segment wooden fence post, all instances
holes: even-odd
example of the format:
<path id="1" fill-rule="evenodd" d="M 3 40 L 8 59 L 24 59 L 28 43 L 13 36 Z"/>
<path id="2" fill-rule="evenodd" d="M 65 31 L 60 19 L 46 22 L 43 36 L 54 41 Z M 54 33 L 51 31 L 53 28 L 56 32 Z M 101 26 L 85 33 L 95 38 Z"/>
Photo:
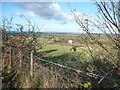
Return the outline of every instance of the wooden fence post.
<path id="1" fill-rule="evenodd" d="M 12 47 L 10 45 L 9 57 L 9 64 L 8 68 L 11 69 L 11 58 L 12 60 L 11 56 L 12 52 Z"/>
<path id="2" fill-rule="evenodd" d="M 30 68 L 30 76 L 33 77 L 33 51 L 31 51 L 31 55 Z"/>

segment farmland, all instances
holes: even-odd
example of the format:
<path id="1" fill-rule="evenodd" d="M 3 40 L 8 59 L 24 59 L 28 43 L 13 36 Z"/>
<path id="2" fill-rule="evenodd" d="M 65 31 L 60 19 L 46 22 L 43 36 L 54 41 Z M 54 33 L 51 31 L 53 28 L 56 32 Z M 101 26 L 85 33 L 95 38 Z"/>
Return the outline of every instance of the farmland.
<path id="1" fill-rule="evenodd" d="M 44 51 L 55 50 L 53 49 L 57 50 L 54 52 L 58 53 L 62 53 L 60 54 L 65 53 L 69 53 L 71 52 L 70 49 L 72 46 L 77 46 L 77 51 L 75 52 L 79 52 L 79 53 L 84 50 L 88 51 L 87 50 L 87 46 L 85 42 L 83 41 L 81 37 L 85 38 L 87 36 L 83 34 L 74 34 L 76 35 L 72 34 L 74 35 L 66 34 L 49 34 L 51 35 L 47 34 L 45 35 L 43 35 L 37 40 L 43 42 L 44 44 L 43 43 L 43 48 L 38 51 Z M 110 42 L 110 41 L 107 37 L 103 36 L 105 37 L 98 38 L 99 41 L 104 44 L 108 47 L 112 47 L 111 44 L 112 46 L 112 42 Z M 91 40 L 87 37 L 86 39 L 92 48 L 92 40 Z M 60 39 L 60 41 L 56 41 L 56 42 L 52 40 L 52 37 L 56 38 L 56 37 Z M 68 43 L 68 40 L 71 39 L 73 40 L 73 43 L 71 44 Z M 96 46 L 94 43 L 94 47 L 98 47 L 96 43 Z"/>
<path id="2" fill-rule="evenodd" d="M 76 67 L 74 63 L 76 63 L 77 61 L 78 66 L 82 65 L 81 64 L 81 63 L 88 62 L 92 61 L 92 57 L 91 57 L 90 53 L 86 44 L 82 39 L 82 38 L 86 38 L 86 35 L 84 34 L 42 34 L 38 40 L 44 43 L 42 46 L 42 48 L 37 51 L 41 53 L 42 53 L 42 57 L 44 57 L 44 58 L 54 62 L 58 62 L 63 64 L 71 62 L 72 63 L 68 65 L 70 66 L 71 65 L 74 67 Z M 101 37 L 97 37 L 99 36 L 96 34 L 93 35 L 97 38 L 98 38 L 99 41 L 104 45 L 105 45 L 105 47 L 110 49 L 111 47 L 112 49 L 112 42 L 110 42 L 108 38 L 105 36 L 107 35 L 101 34 Z M 87 37 L 88 38 L 87 42 L 89 43 L 89 47 L 90 49 L 98 52 L 99 50 L 101 53 L 102 49 L 103 48 L 101 48 L 96 44 L 92 44 L 92 41 Z M 76 51 L 77 52 L 71 51 L 69 50 L 74 46 L 77 46 Z M 55 41 L 52 40 L 52 38 L 56 38 L 56 37 L 60 39 L 60 40 L 55 42 Z M 68 40 L 71 39 L 73 40 L 73 43 L 71 44 L 68 43 Z M 115 48 L 113 51 L 116 52 Z M 103 51 L 102 53 L 104 53 Z M 80 68 L 82 67 L 79 67 Z"/>
<path id="3" fill-rule="evenodd" d="M 76 84 L 74 83 L 68 86 L 71 87 L 78 87 L 80 83 L 77 82 L 81 82 L 84 81 L 80 79 L 81 77 L 84 78 L 85 82 L 88 82 L 90 78 L 85 76 L 79 76 L 79 74 L 67 69 L 66 70 L 53 65 L 41 62 L 39 59 L 34 58 L 33 65 L 30 64 L 32 59 L 30 59 L 31 55 L 31 50 L 33 53 L 33 57 L 37 55 L 39 57 L 49 62 L 55 63 L 58 65 L 73 68 L 79 70 L 84 70 L 84 72 L 95 72 L 95 73 L 104 75 L 108 70 L 114 63 L 115 62 L 111 61 L 111 56 L 102 48 L 97 44 L 92 41 L 86 34 L 71 34 L 67 33 L 69 34 L 34 34 L 40 36 L 36 39 L 36 43 L 32 42 L 33 38 L 32 35 L 26 34 L 27 36 L 25 37 L 28 37 L 24 39 L 24 36 L 22 36 L 19 34 L 17 34 L 11 37 L 12 36 L 9 36 L 10 41 L 6 43 L 4 41 L 4 44 L 11 45 L 12 49 L 15 52 L 11 54 L 11 58 L 13 58 L 12 63 L 13 63 L 12 66 L 13 67 L 19 68 L 16 70 L 19 71 L 22 69 L 22 71 L 23 77 L 22 77 L 18 77 L 21 78 L 21 82 L 26 85 L 26 82 L 23 82 L 22 78 L 24 77 L 28 77 L 26 78 L 29 79 L 29 72 L 32 72 L 31 70 L 31 66 L 34 66 L 33 71 L 34 69 L 34 76 L 33 81 L 35 81 L 34 79 L 41 79 L 38 81 L 38 85 L 37 87 L 52 87 L 48 85 L 48 86 L 45 85 L 46 82 L 49 82 L 49 78 L 47 77 L 52 77 L 52 82 L 54 79 L 57 80 L 56 83 L 51 82 L 51 84 L 59 84 L 59 85 L 63 84 L 64 85 L 59 87 L 68 87 L 67 85 L 72 82 L 66 82 L 66 79 L 62 78 L 60 79 L 65 82 L 63 83 L 62 83 L 56 79 L 60 77 L 54 78 L 57 74 L 61 75 L 76 81 L 77 86 L 73 86 Z M 108 48 L 110 52 L 111 51 L 113 55 L 116 55 L 117 53 L 117 49 L 113 48 L 113 43 L 103 34 L 102 33 L 100 37 L 98 36 L 100 35 L 94 34 L 94 36 L 98 41 L 102 43 L 102 45 L 106 47 L 107 50 Z M 23 55 L 24 56 L 22 61 L 20 61 L 21 59 L 21 57 L 19 49 L 20 47 L 24 48 L 23 52 L 21 48 L 21 50 Z M 4 61 L 7 62 L 4 66 L 5 68 L 10 65 L 9 62 L 10 59 Z M 21 42 L 17 42 L 20 40 L 21 41 L 23 38 L 22 44 L 24 45 L 23 46 L 19 46 L 22 45 L 18 43 L 22 43 Z M 76 47 L 76 51 L 72 50 L 74 49 L 70 50 L 75 46 Z M 14 53 L 16 53 L 20 56 L 16 57 L 15 57 Z M 89 83 L 94 83 L 96 82 L 95 78 L 94 80 Z M 10 53 L 9 49 L 5 49 L 9 51 L 9 53 L 5 54 L 5 56 Z M 68 40 L 72 40 L 72 43 L 69 43 Z M 55 75 L 49 75 L 49 73 L 50 73 L 54 74 L 55 71 Z M 36 49 L 38 51 L 32 51 L 32 49 Z M 46 78 L 45 82 L 44 79 L 43 74 Z M 49 70 L 50 68 L 50 72 L 45 70 Z M 10 58 L 10 56 L 6 56 L 9 58 Z M 19 57 L 20 59 L 15 59 Z M 106 85 L 107 84 L 103 82 L 103 84 L 105 84 Z M 27 87 L 23 85 L 22 87 Z M 23 74 L 27 72 L 27 74 Z M 7 48 L 11 47 L 9 46 L 10 47 L 5 47 Z M 31 85 L 35 86 L 34 84 Z M 83 39 L 84 37 L 85 41 Z M 85 42 L 86 40 L 87 42 L 87 43 Z M 71 75 L 74 75 L 74 78 L 73 76 Z M 6 71 L 5 74 L 6 76 Z M 31 74 L 30 75 L 32 78 Z M 92 84 L 95 85 L 97 84 Z M 30 71 L 29 69 L 30 67 Z"/>

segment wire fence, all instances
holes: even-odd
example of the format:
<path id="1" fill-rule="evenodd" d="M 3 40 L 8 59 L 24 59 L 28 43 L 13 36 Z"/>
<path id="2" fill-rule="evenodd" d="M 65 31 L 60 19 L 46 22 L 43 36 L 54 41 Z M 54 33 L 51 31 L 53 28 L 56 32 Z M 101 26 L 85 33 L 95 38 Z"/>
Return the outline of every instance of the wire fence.
<path id="1" fill-rule="evenodd" d="M 107 79 L 109 81 L 116 82 L 120 82 L 120 81 L 112 78 L 107 77 L 108 75 L 114 71 L 114 69 L 111 70 L 103 76 L 98 74 L 93 73 L 84 71 L 85 70 L 80 70 L 70 67 L 56 63 L 54 63 L 54 62 L 43 59 L 37 56 L 35 56 L 36 59 L 46 63 L 54 65 L 65 69 L 71 70 L 77 73 L 79 73 L 83 75 L 85 75 L 89 77 L 94 78 L 98 80 L 99 80 L 98 83 L 99 84 L 105 79 Z"/>

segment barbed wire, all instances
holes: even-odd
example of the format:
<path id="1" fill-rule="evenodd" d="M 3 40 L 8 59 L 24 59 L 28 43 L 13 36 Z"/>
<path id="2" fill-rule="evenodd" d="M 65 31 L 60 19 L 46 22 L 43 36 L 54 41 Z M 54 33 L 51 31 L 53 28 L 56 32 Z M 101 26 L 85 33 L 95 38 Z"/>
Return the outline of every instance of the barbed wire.
<path id="1" fill-rule="evenodd" d="M 56 63 L 54 63 L 54 62 L 43 59 L 37 56 L 35 56 L 38 60 L 51 64 L 62 68 L 71 70 L 77 73 L 80 73 L 87 76 L 100 80 L 98 81 L 98 85 L 102 80 L 103 82 L 103 79 L 108 79 L 114 82 L 117 81 L 115 82 L 119 82 L 119 80 L 115 80 L 111 78 L 105 77 L 109 74 L 107 73 L 108 74 L 104 76 L 93 73 L 88 72 L 81 70 L 76 69 L 71 67 L 66 66 Z M 113 71 L 112 69 L 111 71 Z"/>
<path id="2" fill-rule="evenodd" d="M 78 73 L 86 74 L 86 75 L 90 77 L 94 77 L 95 79 L 99 78 L 103 78 L 104 77 L 93 73 L 90 73 L 80 70 L 70 67 L 66 66 L 56 63 L 43 59 L 39 57 L 35 56 L 36 58 L 47 63 L 55 65 L 60 67 L 74 71 Z"/>
<path id="3" fill-rule="evenodd" d="M 116 83 L 120 82 L 120 80 L 118 80 L 111 78 L 107 77 L 108 75 L 109 74 L 114 71 L 115 68 L 114 68 L 107 73 L 103 76 L 98 74 L 88 72 L 81 70 L 80 70 L 70 67 L 64 65 L 58 64 L 60 63 L 55 63 L 51 61 L 49 61 L 45 59 L 43 59 L 37 56 L 35 56 L 36 59 L 44 62 L 50 64 L 60 67 L 66 69 L 74 71 L 74 72 L 82 74 L 92 78 L 94 78 L 98 80 L 98 85 L 104 80 L 108 81 L 106 82 L 113 81 L 111 82 Z M 84 88 L 84 84 L 80 83 L 79 85 L 83 86 Z M 71 81 L 71 80 L 70 79 L 70 81 Z M 76 81 L 75 80 L 75 82 L 76 82 Z M 119 87 L 119 86 L 118 85 L 118 87 Z"/>

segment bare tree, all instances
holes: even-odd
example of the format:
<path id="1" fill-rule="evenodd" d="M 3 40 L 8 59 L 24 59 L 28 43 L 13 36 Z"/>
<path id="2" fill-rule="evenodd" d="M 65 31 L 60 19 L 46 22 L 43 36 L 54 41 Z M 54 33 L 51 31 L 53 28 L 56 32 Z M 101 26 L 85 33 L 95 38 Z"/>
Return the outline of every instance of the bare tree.
<path id="1" fill-rule="evenodd" d="M 98 15 L 95 16 L 97 17 L 93 19 L 95 20 L 90 20 L 89 15 L 84 13 L 83 15 L 78 14 L 76 11 L 77 10 L 72 9 L 70 5 L 70 8 L 76 22 L 88 36 L 94 43 L 94 47 L 92 47 L 92 49 L 89 48 L 90 53 L 93 54 L 92 57 L 93 58 L 100 57 L 102 55 L 102 56 L 102 59 L 105 60 L 106 63 L 106 60 L 110 62 L 109 63 L 113 65 L 112 68 L 115 70 L 117 69 L 117 74 L 119 78 L 120 72 L 120 34 L 119 36 L 120 32 L 120 1 L 116 2 L 112 1 L 112 0 L 108 2 L 106 2 L 102 0 L 96 1 L 98 0 L 93 0 L 95 5 L 98 10 Z M 107 46 L 103 43 L 97 38 L 94 36 L 96 35 L 91 32 L 95 29 L 96 29 L 103 32 L 104 36 L 105 34 L 106 36 L 111 43 L 111 46 Z M 95 47 L 95 44 L 101 48 L 102 52 L 100 56 L 100 54 L 96 55 L 93 55 L 99 53 L 94 51 L 98 49 L 98 47 Z M 108 47 L 114 47 L 117 49 L 111 49 Z M 89 25 L 92 25 L 93 28 L 89 27 Z M 102 54 L 103 52 L 104 51 L 107 53 L 103 54 L 103 56 Z M 87 47 L 92 46 L 90 45 L 88 46 L 88 43 L 87 46 Z M 109 64 L 109 68 L 110 68 L 111 67 Z M 107 55 L 105 58 L 105 54 Z M 109 72 L 109 69 L 108 70 L 107 72 Z"/>

